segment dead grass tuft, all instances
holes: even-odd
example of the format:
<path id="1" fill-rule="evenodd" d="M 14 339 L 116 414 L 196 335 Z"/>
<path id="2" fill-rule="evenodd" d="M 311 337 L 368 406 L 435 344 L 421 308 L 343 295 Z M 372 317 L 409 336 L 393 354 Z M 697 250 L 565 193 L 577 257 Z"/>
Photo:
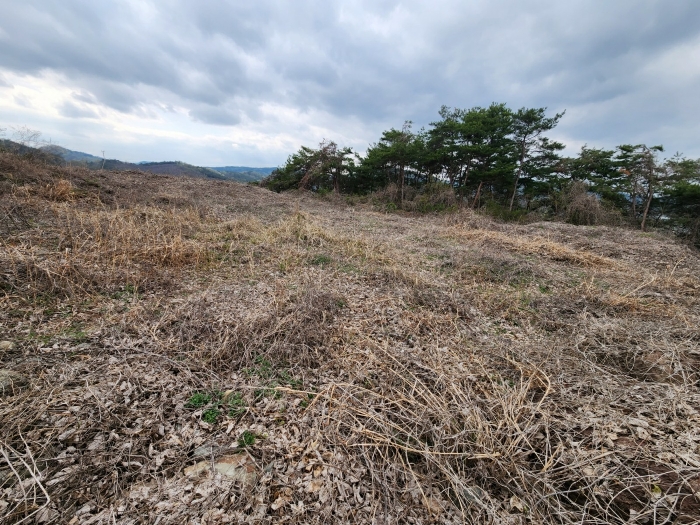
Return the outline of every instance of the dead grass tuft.
<path id="1" fill-rule="evenodd" d="M 555 261 L 569 262 L 584 266 L 595 267 L 606 267 L 616 264 L 612 260 L 586 251 L 573 249 L 565 245 L 545 239 L 536 237 L 529 238 L 517 236 L 500 232 L 477 230 L 455 230 L 455 237 L 462 239 L 478 241 L 482 243 L 494 243 L 514 251 L 531 255 L 542 256 Z"/>
<path id="2" fill-rule="evenodd" d="M 40 229 L 36 228 L 6 239 L 3 243 L 0 258 L 6 271 L 4 275 L 4 288 L 12 291 L 27 290 L 34 294 L 50 294 L 60 296 L 110 292 L 125 284 L 142 288 L 150 281 L 159 280 L 170 270 L 204 263 L 208 256 L 206 246 L 196 241 L 192 236 L 201 223 L 196 210 L 172 211 L 144 208 L 86 211 L 60 204 L 51 207 L 52 225 Z"/>
<path id="3" fill-rule="evenodd" d="M 43 187 L 42 196 L 52 201 L 59 202 L 64 202 L 72 200 L 75 196 L 75 191 L 73 185 L 69 180 L 63 179 L 59 179 Z"/>
<path id="4" fill-rule="evenodd" d="M 336 319 L 347 303 L 342 296 L 324 292 L 313 286 L 298 292 L 280 289 L 272 290 L 250 290 L 255 303 L 232 308 L 225 306 L 244 299 L 240 296 L 204 294 L 165 313 L 154 328 L 155 333 L 168 337 L 160 342 L 166 353 L 177 355 L 179 359 L 193 359 L 218 369 L 238 369 L 255 364 L 256 360 L 263 357 L 280 366 L 296 368 L 317 368 L 328 355 L 324 348 L 337 334 Z"/>

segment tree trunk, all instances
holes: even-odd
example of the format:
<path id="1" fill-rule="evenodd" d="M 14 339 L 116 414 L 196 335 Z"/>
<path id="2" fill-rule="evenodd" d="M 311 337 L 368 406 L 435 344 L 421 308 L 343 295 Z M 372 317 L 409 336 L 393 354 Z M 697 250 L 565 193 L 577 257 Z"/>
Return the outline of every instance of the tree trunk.
<path id="1" fill-rule="evenodd" d="M 460 209 L 462 208 L 465 200 L 465 190 L 468 179 L 470 168 L 469 164 L 460 166 L 460 176 L 458 180 L 459 186 L 459 190 L 458 194 L 459 198 L 458 201 L 458 205 Z"/>
<path id="2" fill-rule="evenodd" d="M 513 211 L 512 210 L 514 204 L 514 201 L 517 190 L 519 180 L 521 173 L 521 168 L 519 167 L 516 177 L 513 191 L 509 207 L 509 211 Z"/>
<path id="3" fill-rule="evenodd" d="M 641 231 L 645 231 L 646 220 L 650 206 L 653 196 L 653 188 L 651 184 L 649 184 L 648 192 L 648 196 L 646 201 L 645 208 L 643 214 L 641 226 Z"/>
<path id="4" fill-rule="evenodd" d="M 480 198 L 481 190 L 483 185 L 483 181 L 481 181 L 478 187 L 475 198 L 473 204 L 473 209 L 476 209 Z"/>
<path id="5" fill-rule="evenodd" d="M 636 202 L 638 191 L 638 187 L 636 178 L 635 178 L 633 190 L 632 201 L 632 217 L 633 221 L 636 221 Z"/>
<path id="6" fill-rule="evenodd" d="M 699 239 L 700 239 L 700 217 L 695 220 L 695 221 L 693 225 L 692 232 L 690 238 L 692 244 L 697 244 Z"/>
<path id="7" fill-rule="evenodd" d="M 513 206 L 515 197 L 517 190 L 519 179 L 522 173 L 522 166 L 524 161 L 525 151 L 525 141 L 524 139 L 522 144 L 521 151 L 520 160 L 516 177 L 512 196 L 510 202 L 509 211 L 512 211 Z"/>

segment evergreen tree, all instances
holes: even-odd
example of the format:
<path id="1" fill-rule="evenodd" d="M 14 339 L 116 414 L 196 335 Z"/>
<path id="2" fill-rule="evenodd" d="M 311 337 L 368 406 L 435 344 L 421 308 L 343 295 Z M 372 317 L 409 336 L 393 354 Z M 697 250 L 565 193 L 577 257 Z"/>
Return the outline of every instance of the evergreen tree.
<path id="1" fill-rule="evenodd" d="M 696 245 L 700 246 L 700 160 L 691 160 L 682 158 L 678 155 L 666 162 L 668 182 L 663 189 L 663 193 L 661 197 L 663 209 L 663 213 L 668 219 L 672 227 L 681 235 L 687 238 Z"/>
<path id="2" fill-rule="evenodd" d="M 284 166 L 273 171 L 267 178 L 262 181 L 261 185 L 278 192 L 296 188 L 316 191 L 323 190 L 332 191 L 339 193 L 343 185 L 347 184 L 354 169 L 354 164 L 351 157 L 352 153 L 351 148 L 339 148 L 335 142 L 323 140 L 317 149 L 302 146 L 298 152 L 290 156 Z"/>
<path id="3" fill-rule="evenodd" d="M 383 133 L 378 143 L 370 147 L 363 162 L 371 171 L 376 179 L 387 183 L 395 183 L 399 189 L 399 205 L 403 204 L 406 183 L 407 179 L 417 179 L 417 149 L 420 145 L 420 141 L 417 142 L 417 137 L 411 131 L 411 122 L 407 120 L 401 130 L 391 129 Z"/>
<path id="4" fill-rule="evenodd" d="M 647 218 L 654 195 L 659 189 L 659 184 L 664 178 L 664 171 L 658 161 L 658 154 L 664 150 L 662 146 L 649 147 L 643 144 L 637 145 L 622 145 L 618 147 L 618 161 L 621 170 L 627 177 L 626 189 L 630 199 L 630 214 L 633 221 L 640 221 L 642 231 L 646 226 Z"/>
<path id="5" fill-rule="evenodd" d="M 546 108 L 530 109 L 522 108 L 513 114 L 512 125 L 512 139 L 516 148 L 517 160 L 517 169 L 509 206 L 511 211 L 517 194 L 519 185 L 527 186 L 531 195 L 542 191 L 543 184 L 551 175 L 559 164 L 560 158 L 557 152 L 562 150 L 565 146 L 558 142 L 552 141 L 543 135 L 546 131 L 551 131 L 558 123 L 565 112 L 556 114 L 550 118 L 545 117 Z"/>

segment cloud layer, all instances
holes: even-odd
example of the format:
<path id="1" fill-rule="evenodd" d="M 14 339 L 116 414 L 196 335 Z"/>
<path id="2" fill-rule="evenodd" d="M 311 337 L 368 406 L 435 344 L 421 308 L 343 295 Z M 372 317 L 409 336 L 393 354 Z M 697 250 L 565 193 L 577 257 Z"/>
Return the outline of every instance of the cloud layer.
<path id="1" fill-rule="evenodd" d="M 700 101 L 700 3 L 690 0 L 671 3 L 651 0 L 589 1 L 440 1 L 255 2 L 133 1 L 110 3 L 74 0 L 13 2 L 0 0 L 0 49 L 0 127 L 28 125 L 68 147 L 131 160 L 176 158 L 199 164 L 279 164 L 299 146 L 329 138 L 362 150 L 383 131 L 411 119 L 420 127 L 435 119 L 440 106 L 469 107 L 504 101 L 512 107 L 543 107 L 568 112 L 555 132 L 574 151 L 583 144 L 611 147 L 624 142 L 663 143 L 667 148 L 700 158 Z"/>

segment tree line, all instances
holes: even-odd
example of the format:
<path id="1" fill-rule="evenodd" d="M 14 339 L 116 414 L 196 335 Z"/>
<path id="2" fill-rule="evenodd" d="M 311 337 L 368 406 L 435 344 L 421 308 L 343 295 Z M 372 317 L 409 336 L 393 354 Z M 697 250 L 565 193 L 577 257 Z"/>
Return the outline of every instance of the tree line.
<path id="1" fill-rule="evenodd" d="M 531 212 L 552 216 L 561 213 L 568 205 L 571 222 L 594 223 L 597 219 L 591 209 L 599 209 L 645 229 L 651 225 L 668 227 L 700 243 L 700 160 L 690 160 L 678 154 L 663 159 L 663 147 L 640 144 L 624 144 L 609 150 L 584 146 L 576 157 L 566 157 L 561 153 L 565 146 L 547 136 L 557 125 L 565 113 L 548 116 L 545 108 L 524 108 L 514 111 L 502 103 L 494 103 L 487 107 L 461 109 L 444 106 L 439 110 L 439 119 L 419 131 L 413 131 L 411 122 L 407 121 L 401 128 L 388 130 L 361 155 L 326 139 L 316 147 L 303 146 L 261 184 L 275 191 L 297 188 L 315 191 L 363 195 L 393 187 L 394 206 L 404 208 L 407 200 L 439 190 L 453 195 L 455 205 L 495 210 L 503 217 L 516 218 Z"/>

